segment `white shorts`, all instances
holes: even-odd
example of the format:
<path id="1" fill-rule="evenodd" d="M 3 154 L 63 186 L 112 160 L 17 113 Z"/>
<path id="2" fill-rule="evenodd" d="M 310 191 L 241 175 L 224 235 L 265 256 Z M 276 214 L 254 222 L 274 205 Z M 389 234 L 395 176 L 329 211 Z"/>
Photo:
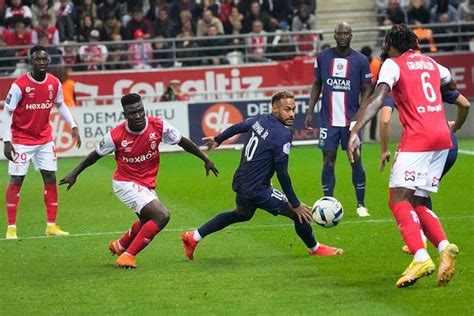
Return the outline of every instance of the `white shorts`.
<path id="1" fill-rule="evenodd" d="M 416 191 L 416 195 L 425 197 L 429 196 L 429 192 L 437 192 L 440 178 L 448 155 L 449 149 L 426 152 L 398 152 L 396 153 L 390 177 L 389 187 L 391 188 L 402 187 L 412 189 Z"/>
<path id="2" fill-rule="evenodd" d="M 28 145 L 12 144 L 16 152 L 14 156 L 14 161 L 9 161 L 8 174 L 14 176 L 25 176 L 28 171 L 30 160 L 32 161 L 36 171 L 40 170 L 53 171 L 57 171 L 57 158 L 54 143 L 52 141 L 48 143 L 40 145 Z"/>
<path id="3" fill-rule="evenodd" d="M 113 180 L 113 189 L 118 199 L 132 209 L 135 213 L 140 214 L 141 209 L 146 205 L 153 200 L 158 200 L 158 198 L 155 191 L 134 182 L 130 182 Z"/>

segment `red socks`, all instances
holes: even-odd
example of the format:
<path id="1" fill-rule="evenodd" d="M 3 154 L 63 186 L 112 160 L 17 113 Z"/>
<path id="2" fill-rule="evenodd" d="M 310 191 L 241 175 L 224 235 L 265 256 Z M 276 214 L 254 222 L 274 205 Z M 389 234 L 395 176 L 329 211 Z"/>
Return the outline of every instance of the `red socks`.
<path id="1" fill-rule="evenodd" d="M 160 228 L 154 221 L 150 220 L 143 225 L 138 233 L 130 245 L 127 249 L 126 252 L 133 256 L 137 254 L 147 246 L 158 232 L 160 231 Z"/>
<path id="2" fill-rule="evenodd" d="M 424 243 L 421 235 L 420 228 L 420 220 L 415 212 L 414 208 L 409 202 L 405 201 L 394 203 L 390 203 L 390 207 L 398 225 L 403 239 L 408 247 L 411 253 L 415 254 L 419 250 L 424 248 Z"/>
<path id="3" fill-rule="evenodd" d="M 6 205 L 8 221 L 8 225 L 15 225 L 19 199 L 19 193 L 21 188 L 22 187 L 15 184 L 10 183 L 7 188 L 6 195 Z"/>
<path id="4" fill-rule="evenodd" d="M 142 226 L 141 222 L 138 220 L 134 222 L 129 231 L 126 232 L 119 240 L 119 244 L 125 249 L 127 249 L 130 245 L 134 239 L 136 237 Z"/>
<path id="5" fill-rule="evenodd" d="M 57 188 L 56 183 L 52 183 L 48 184 L 44 184 L 44 202 L 46 207 L 47 217 L 47 222 L 50 223 L 55 223 L 57 214 L 58 204 L 58 199 Z"/>
<path id="6" fill-rule="evenodd" d="M 415 211 L 419 218 L 420 219 L 423 231 L 428 239 L 433 245 L 437 247 L 442 240 L 447 240 L 446 235 L 438 218 L 432 211 L 425 206 L 422 205 L 415 208 Z"/>

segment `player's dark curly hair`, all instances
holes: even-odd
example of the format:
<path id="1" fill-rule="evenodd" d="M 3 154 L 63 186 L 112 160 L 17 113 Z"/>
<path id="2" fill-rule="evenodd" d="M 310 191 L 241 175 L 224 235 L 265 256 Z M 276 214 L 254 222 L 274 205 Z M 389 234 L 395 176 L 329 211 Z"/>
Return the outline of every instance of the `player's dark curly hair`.
<path id="1" fill-rule="evenodd" d="M 271 100 L 271 104 L 274 104 L 278 102 L 282 99 L 286 99 L 289 98 L 294 99 L 294 94 L 291 92 L 287 90 L 282 90 L 275 92 L 272 96 Z"/>
<path id="2" fill-rule="evenodd" d="M 121 99 L 121 103 L 123 108 L 124 108 L 128 105 L 134 104 L 139 102 L 141 101 L 141 97 L 139 94 L 135 93 L 130 93 L 126 95 L 124 95 Z"/>
<path id="3" fill-rule="evenodd" d="M 409 50 L 420 50 L 418 39 L 415 33 L 411 30 L 404 24 L 399 24 L 397 25 L 393 25 L 387 34 L 385 40 L 384 48 L 389 49 L 387 48 L 391 46 L 396 49 L 401 53 L 404 53 Z"/>
<path id="4" fill-rule="evenodd" d="M 32 56 L 35 52 L 39 51 L 43 51 L 47 52 L 47 50 L 45 46 L 40 45 L 36 45 L 32 47 L 29 52 L 29 56 Z"/>

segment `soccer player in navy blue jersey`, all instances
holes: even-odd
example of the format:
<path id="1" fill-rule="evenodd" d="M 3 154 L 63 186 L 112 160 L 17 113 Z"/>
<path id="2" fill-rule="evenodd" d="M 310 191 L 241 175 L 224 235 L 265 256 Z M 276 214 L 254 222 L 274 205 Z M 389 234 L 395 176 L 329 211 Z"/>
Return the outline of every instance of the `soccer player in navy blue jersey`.
<path id="1" fill-rule="evenodd" d="M 342 149 L 346 150 L 349 138 L 351 121 L 355 121 L 355 116 L 360 106 L 371 93 L 371 74 L 368 60 L 365 56 L 351 48 L 352 30 L 349 24 L 342 22 L 336 27 L 334 36 L 337 46 L 320 52 L 315 61 L 315 77 L 310 94 L 309 107 L 306 117 L 305 128 L 312 129 L 314 109 L 322 90 L 322 102 L 320 114 L 320 126 L 319 145 L 323 153 L 323 167 L 321 176 L 323 195 L 333 197 L 336 180 L 334 171 L 339 143 Z M 369 216 L 368 210 L 365 206 L 365 194 L 366 176 L 360 158 L 352 162 L 352 181 L 354 186 L 357 201 L 356 210 L 357 214 L 362 217 Z"/>
<path id="2" fill-rule="evenodd" d="M 203 138 L 210 149 L 218 147 L 221 143 L 237 134 L 245 134 L 245 144 L 242 151 L 240 163 L 233 179 L 232 187 L 236 194 L 236 206 L 234 210 L 226 212 L 222 212 L 196 230 L 183 233 L 181 237 L 187 257 L 193 261 L 195 248 L 201 239 L 232 224 L 251 220 L 257 208 L 262 209 L 273 215 L 283 215 L 293 220 L 296 232 L 308 248 L 310 255 L 316 255 L 329 256 L 342 254 L 342 249 L 331 247 L 321 244 L 316 241 L 310 224 L 312 217 L 308 210 L 308 206 L 300 202 L 293 189 L 288 171 L 288 165 L 292 136 L 288 127 L 293 125 L 295 114 L 295 102 L 293 94 L 287 91 L 278 91 L 271 97 L 272 113 L 260 115 L 246 120 L 230 127 L 217 136 Z M 271 186 L 271 178 L 276 173 L 284 194 Z"/>
<path id="3" fill-rule="evenodd" d="M 380 143 L 381 147 L 380 166 L 380 171 L 383 171 L 386 162 L 389 162 L 391 155 L 388 147 L 390 136 L 390 129 L 391 115 L 396 106 L 392 96 L 388 95 L 384 100 L 380 112 Z M 440 180 L 440 181 L 452 167 L 457 159 L 458 153 L 457 139 L 455 135 L 455 122 L 448 122 L 452 128 L 451 139 L 453 146 L 449 151 Z M 463 108 L 470 108 L 470 101 L 457 90 L 449 91 L 443 91 L 442 98 L 444 102 L 457 105 L 458 109 Z M 416 197 L 423 200 L 419 202 L 421 203 L 431 210 L 432 210 L 432 204 L 431 197 Z M 404 245 L 402 250 L 410 255 L 411 253 L 407 245 Z M 426 237 L 423 235 L 425 242 L 426 244 Z"/>

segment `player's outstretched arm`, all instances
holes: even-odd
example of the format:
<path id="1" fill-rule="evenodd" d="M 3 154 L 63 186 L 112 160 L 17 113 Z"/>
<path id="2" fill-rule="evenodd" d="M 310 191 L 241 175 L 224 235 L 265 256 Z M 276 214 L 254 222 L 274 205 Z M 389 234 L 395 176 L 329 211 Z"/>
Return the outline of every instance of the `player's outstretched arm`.
<path id="1" fill-rule="evenodd" d="M 62 103 L 58 103 L 58 111 L 61 116 L 69 125 L 72 129 L 71 133 L 72 137 L 76 142 L 77 149 L 81 147 L 81 139 L 76 122 L 75 122 L 69 109 L 66 104 L 63 101 Z"/>
<path id="2" fill-rule="evenodd" d="M 219 172 L 207 155 L 199 149 L 197 145 L 187 138 L 185 137 L 181 137 L 181 139 L 178 143 L 178 145 L 184 149 L 186 151 L 196 156 L 202 160 L 204 161 L 204 165 L 206 172 L 206 176 L 210 175 L 209 174 L 209 170 L 213 172 L 215 176 L 217 176 Z"/>
<path id="3" fill-rule="evenodd" d="M 391 116 L 393 109 L 389 106 L 382 106 L 380 113 L 379 131 L 380 137 L 380 144 L 381 152 L 379 164 L 379 169 L 381 173 L 384 169 L 385 163 L 390 161 L 390 152 L 388 148 L 389 143 L 390 139 L 391 129 Z"/>
<path id="4" fill-rule="evenodd" d="M 461 128 L 467 118 L 469 111 L 470 107 L 470 103 L 468 99 L 461 94 L 460 94 L 454 103 L 457 107 L 457 116 L 455 121 L 451 123 L 450 121 L 450 127 L 453 132 L 455 132 Z"/>
<path id="5" fill-rule="evenodd" d="M 304 125 L 306 129 L 312 129 L 312 123 L 313 119 L 314 109 L 319 98 L 321 92 L 322 84 L 319 78 L 316 77 L 311 88 L 310 94 L 308 111 L 306 114 L 305 122 Z"/>
<path id="6" fill-rule="evenodd" d="M 4 109 L 2 118 L 3 122 L 3 130 L 4 150 L 4 154 L 7 159 L 11 161 L 13 161 L 16 154 L 16 152 L 11 142 L 11 132 L 12 116 L 13 112 L 9 110 L 5 107 Z"/>
<path id="7" fill-rule="evenodd" d="M 91 152 L 79 163 L 79 164 L 76 168 L 59 181 L 59 185 L 62 185 L 67 184 L 67 190 L 69 190 L 75 183 L 80 173 L 88 167 L 92 165 L 98 161 L 103 156 L 99 155 L 95 150 Z"/>
<path id="8" fill-rule="evenodd" d="M 381 83 L 376 87 L 375 91 L 369 98 L 366 105 L 362 106 L 360 109 L 360 113 L 357 114 L 358 119 L 351 131 L 347 151 L 347 153 L 351 162 L 354 163 L 355 159 L 355 155 L 359 155 L 360 140 L 358 134 L 363 127 L 376 115 L 385 98 L 390 91 L 389 85 L 385 83 Z"/>

